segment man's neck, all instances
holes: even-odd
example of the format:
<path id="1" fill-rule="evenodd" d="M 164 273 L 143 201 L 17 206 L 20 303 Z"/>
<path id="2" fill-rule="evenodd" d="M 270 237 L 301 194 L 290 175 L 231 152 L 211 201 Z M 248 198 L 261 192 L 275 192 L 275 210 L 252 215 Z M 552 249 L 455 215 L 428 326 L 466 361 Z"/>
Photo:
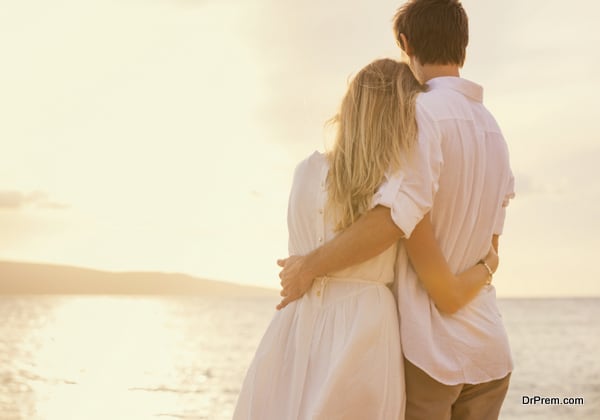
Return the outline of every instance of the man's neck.
<path id="1" fill-rule="evenodd" d="M 446 64 L 442 65 L 438 64 L 428 64 L 422 65 L 415 63 L 415 69 L 419 79 L 421 83 L 425 83 L 434 78 L 439 77 L 444 77 L 448 76 L 453 77 L 460 77 L 459 70 L 459 66 L 455 64 Z"/>

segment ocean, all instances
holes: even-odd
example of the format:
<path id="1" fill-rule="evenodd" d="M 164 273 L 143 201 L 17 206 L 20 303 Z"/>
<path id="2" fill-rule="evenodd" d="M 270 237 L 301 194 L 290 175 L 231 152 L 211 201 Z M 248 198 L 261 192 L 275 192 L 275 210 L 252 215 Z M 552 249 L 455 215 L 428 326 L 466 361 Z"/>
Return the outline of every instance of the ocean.
<path id="1" fill-rule="evenodd" d="M 244 374 L 260 338 L 274 311 L 276 298 L 141 297 L 129 296 L 0 296 L 0 420 L 147 420 L 151 419 L 220 420 L 230 419 Z M 505 420 L 600 419 L 600 299 L 502 299 L 500 305 L 511 342 L 516 366 L 501 416 Z"/>

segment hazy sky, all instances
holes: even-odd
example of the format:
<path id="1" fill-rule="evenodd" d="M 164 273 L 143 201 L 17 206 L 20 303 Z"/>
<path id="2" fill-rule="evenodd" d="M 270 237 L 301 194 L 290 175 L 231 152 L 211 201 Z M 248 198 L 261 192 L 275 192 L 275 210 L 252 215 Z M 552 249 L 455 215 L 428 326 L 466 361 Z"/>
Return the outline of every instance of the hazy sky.
<path id="1" fill-rule="evenodd" d="M 400 1 L 189 0 L 59 0 L 2 2 L 0 11 L 0 259 L 62 263 L 114 270 L 158 270 L 184 272 L 202 277 L 275 287 L 278 283 L 275 259 L 287 253 L 286 209 L 288 192 L 295 163 L 324 145 L 323 122 L 334 114 L 350 76 L 370 61 L 383 56 L 400 57 L 391 33 L 391 19 Z M 501 267 L 495 281 L 500 296 L 600 295 L 599 235 L 600 195 L 600 130 L 597 125 L 600 82 L 594 71 L 600 66 L 597 1 L 583 0 L 571 4 L 550 0 L 464 1 L 470 19 L 471 39 L 463 75 L 485 86 L 485 103 L 496 116 L 509 143 L 518 196 L 511 204 L 501 245 Z"/>

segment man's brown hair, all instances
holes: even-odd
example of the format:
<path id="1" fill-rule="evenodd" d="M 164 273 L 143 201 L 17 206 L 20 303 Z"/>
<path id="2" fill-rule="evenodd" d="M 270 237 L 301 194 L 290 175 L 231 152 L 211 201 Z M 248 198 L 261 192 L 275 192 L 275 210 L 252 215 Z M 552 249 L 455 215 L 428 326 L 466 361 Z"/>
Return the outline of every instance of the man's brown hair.
<path id="1" fill-rule="evenodd" d="M 394 30 L 395 36 L 401 48 L 405 50 L 406 46 L 402 45 L 400 34 L 404 34 L 412 49 L 413 54 L 421 64 L 456 64 L 462 67 L 464 63 L 468 41 L 468 18 L 459 0 L 410 0 L 399 8 L 394 18 Z"/>

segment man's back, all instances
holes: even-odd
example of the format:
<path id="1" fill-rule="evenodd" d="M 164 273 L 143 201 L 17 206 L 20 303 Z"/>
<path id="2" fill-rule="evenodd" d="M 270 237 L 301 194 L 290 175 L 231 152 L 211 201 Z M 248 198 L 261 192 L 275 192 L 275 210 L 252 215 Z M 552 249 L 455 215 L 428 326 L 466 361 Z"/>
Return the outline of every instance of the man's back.
<path id="1" fill-rule="evenodd" d="M 494 119 L 482 104 L 482 88 L 474 83 L 455 77 L 441 77 L 428 81 L 429 91 L 420 95 L 417 102 L 417 118 L 419 125 L 419 151 L 416 157 L 418 182 L 429 187 L 424 188 L 425 196 L 411 200 L 427 202 L 429 194 L 433 196 L 431 215 L 437 239 L 453 271 L 457 273 L 470 267 L 487 254 L 494 234 L 501 234 L 504 217 L 504 206 L 512 195 L 513 181 L 509 165 L 507 146 Z M 398 302 L 401 319 L 402 343 L 406 358 L 438 381 L 446 384 L 479 383 L 505 377 L 513 368 L 506 334 L 496 304 L 494 286 L 485 287 L 472 302 L 452 316 L 441 314 L 430 299 L 409 263 L 405 248 L 400 248 L 397 267 Z"/>
<path id="2" fill-rule="evenodd" d="M 441 139 L 441 153 L 443 161 L 439 177 L 439 186 L 432 209 L 432 221 L 436 231 L 436 235 L 453 271 L 461 272 L 487 254 L 493 234 L 501 234 L 504 217 L 504 207 L 513 191 L 513 183 L 509 163 L 507 145 L 495 120 L 482 103 L 482 90 L 480 86 L 461 78 L 451 77 L 431 79 L 428 83 L 430 91 L 419 96 L 418 103 L 421 112 L 426 112 L 440 131 Z"/>

